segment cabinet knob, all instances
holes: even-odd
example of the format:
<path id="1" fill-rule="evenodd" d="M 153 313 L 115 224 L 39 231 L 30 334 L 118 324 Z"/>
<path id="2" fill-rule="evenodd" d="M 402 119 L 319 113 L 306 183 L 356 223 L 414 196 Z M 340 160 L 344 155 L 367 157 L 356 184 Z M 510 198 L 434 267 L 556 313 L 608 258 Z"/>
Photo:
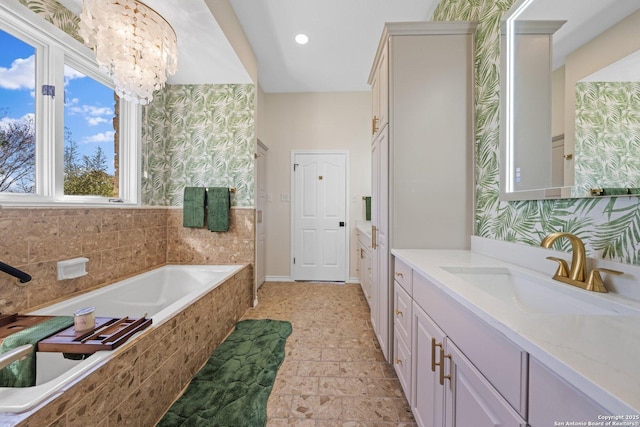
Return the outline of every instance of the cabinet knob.
<path id="1" fill-rule="evenodd" d="M 395 312 L 397 316 L 403 316 L 403 312 L 400 310 L 396 310 L 396 312 Z"/>
<path id="2" fill-rule="evenodd" d="M 402 277 L 403 279 L 404 275 L 403 277 L 403 273 L 400 272 L 396 272 L 395 275 L 398 277 Z"/>
<path id="3" fill-rule="evenodd" d="M 395 364 L 402 365 L 402 360 L 397 358 L 394 359 Z"/>

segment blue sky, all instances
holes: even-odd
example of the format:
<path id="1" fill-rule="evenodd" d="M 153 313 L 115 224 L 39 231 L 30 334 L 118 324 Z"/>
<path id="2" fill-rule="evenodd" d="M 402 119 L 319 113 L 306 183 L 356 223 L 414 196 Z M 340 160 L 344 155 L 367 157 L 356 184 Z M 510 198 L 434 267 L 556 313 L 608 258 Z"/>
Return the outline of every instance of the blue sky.
<path id="1" fill-rule="evenodd" d="M 113 173 L 113 127 L 112 120 L 114 112 L 113 90 L 95 81 L 68 67 L 65 67 L 65 127 L 71 131 L 72 138 L 77 144 L 80 155 L 93 155 L 97 146 L 101 147 L 107 158 L 108 172 Z M 35 51 L 33 47 L 0 30 L 0 124 L 10 120 L 18 120 L 35 113 L 34 82 L 35 63 L 34 58 Z M 56 95 L 60 96 L 62 92 L 60 88 L 56 88 Z"/>

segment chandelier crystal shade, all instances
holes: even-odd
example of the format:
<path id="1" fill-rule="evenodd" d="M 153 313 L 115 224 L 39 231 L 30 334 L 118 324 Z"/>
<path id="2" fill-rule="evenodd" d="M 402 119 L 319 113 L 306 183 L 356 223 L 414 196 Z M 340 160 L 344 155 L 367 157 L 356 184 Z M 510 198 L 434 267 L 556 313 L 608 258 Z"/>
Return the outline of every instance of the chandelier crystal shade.
<path id="1" fill-rule="evenodd" d="M 112 77 L 117 95 L 133 103 L 148 104 L 153 98 L 153 92 L 164 87 L 168 75 L 174 75 L 177 69 L 177 42 L 176 35 L 171 25 L 154 10 L 142 3 L 134 0 L 83 0 L 83 7 L 80 15 L 79 34 L 90 48 L 94 49 L 99 67 Z"/>

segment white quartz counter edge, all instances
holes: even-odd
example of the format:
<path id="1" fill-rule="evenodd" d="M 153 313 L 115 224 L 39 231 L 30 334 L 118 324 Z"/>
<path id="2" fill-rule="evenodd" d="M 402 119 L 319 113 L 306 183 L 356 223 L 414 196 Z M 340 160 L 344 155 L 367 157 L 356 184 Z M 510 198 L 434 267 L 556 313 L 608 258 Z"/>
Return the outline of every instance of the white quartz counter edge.
<path id="1" fill-rule="evenodd" d="M 440 267 L 505 267 L 536 276 L 541 274 L 466 250 L 439 250 L 393 249 L 392 253 L 447 294 L 566 380 L 576 388 L 615 415 L 640 414 L 640 312 L 636 315 L 532 314 L 522 312 L 466 283 Z M 618 302 L 615 295 L 599 294 L 593 296 L 607 302 Z M 564 286 L 563 292 L 588 292 L 559 282 L 557 286 Z"/>

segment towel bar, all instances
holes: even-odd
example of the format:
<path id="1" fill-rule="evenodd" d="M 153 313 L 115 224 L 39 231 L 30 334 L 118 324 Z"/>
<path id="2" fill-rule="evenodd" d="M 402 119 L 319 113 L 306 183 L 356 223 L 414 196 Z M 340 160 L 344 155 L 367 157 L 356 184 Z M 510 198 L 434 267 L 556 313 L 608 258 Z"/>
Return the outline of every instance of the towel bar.
<path id="1" fill-rule="evenodd" d="M 236 192 L 236 188 L 234 187 L 230 187 L 229 190 L 230 193 L 234 193 Z M 208 189 L 205 189 L 206 192 L 208 192 Z"/>

